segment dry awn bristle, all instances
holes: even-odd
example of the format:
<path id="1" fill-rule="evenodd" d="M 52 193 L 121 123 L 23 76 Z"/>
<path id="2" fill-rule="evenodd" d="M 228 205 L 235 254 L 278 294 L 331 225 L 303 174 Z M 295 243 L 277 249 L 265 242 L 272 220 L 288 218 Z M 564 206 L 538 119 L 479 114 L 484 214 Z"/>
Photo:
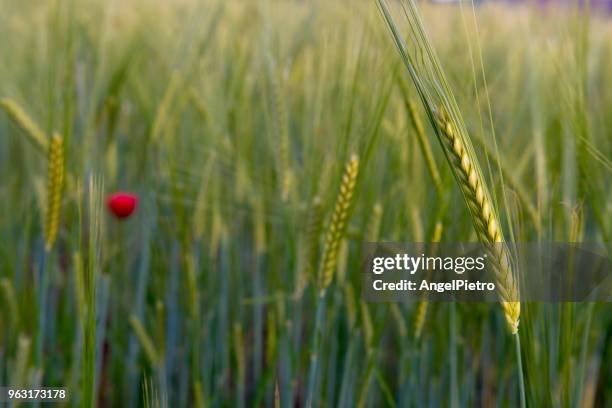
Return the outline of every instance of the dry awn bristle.
<path id="1" fill-rule="evenodd" d="M 59 223 L 61 198 L 64 176 L 64 149 L 62 136 L 54 133 L 49 147 L 48 158 L 48 181 L 46 219 L 45 238 L 47 252 L 53 247 L 57 236 Z"/>
<path id="2" fill-rule="evenodd" d="M 319 277 L 320 277 L 320 290 L 323 294 L 332 281 L 337 262 L 339 249 L 339 245 L 345 231 L 350 208 L 353 200 L 353 195 L 356 183 L 358 173 L 359 161 L 356 155 L 353 154 L 346 166 L 342 179 L 338 196 L 326 236 L 324 249 Z"/>
<path id="3" fill-rule="evenodd" d="M 476 166 L 478 165 L 476 159 L 465 145 L 462 139 L 457 134 L 452 123 L 443 110 L 438 110 L 437 115 L 438 125 L 442 135 L 441 139 L 458 180 L 472 216 L 480 240 L 487 245 L 488 250 L 495 260 L 493 265 L 497 287 L 506 319 L 512 333 L 516 334 L 518 330 L 520 311 L 520 302 L 518 302 L 518 289 L 515 282 L 507 248 L 505 244 L 499 220 L 496 214 L 485 183 Z"/>
<path id="4" fill-rule="evenodd" d="M 0 105 L 7 113 L 11 119 L 26 135 L 30 141 L 32 143 L 42 152 L 46 154 L 48 149 L 48 141 L 45 134 L 16 102 L 8 98 L 2 98 L 0 101 Z"/>

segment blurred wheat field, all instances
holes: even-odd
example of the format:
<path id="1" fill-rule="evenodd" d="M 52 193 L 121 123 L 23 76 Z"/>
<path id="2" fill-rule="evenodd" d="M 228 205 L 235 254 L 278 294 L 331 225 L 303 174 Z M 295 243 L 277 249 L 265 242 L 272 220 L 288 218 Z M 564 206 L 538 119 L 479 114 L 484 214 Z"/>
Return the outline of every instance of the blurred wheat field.
<path id="1" fill-rule="evenodd" d="M 0 259 L 0 387 L 67 387 L 71 399 L 63 406 L 186 406 L 191 407 L 318 406 L 520 406 L 519 378 L 524 380 L 527 406 L 600 407 L 612 405 L 612 310 L 608 303 L 521 303 L 520 327 L 522 372 L 518 369 L 514 342 L 499 304 L 472 303 L 384 304 L 365 302 L 361 295 L 362 242 L 466 242 L 478 240 L 468 210 L 375 1 L 226 0 L 24 1 L 2 0 L 0 7 Z M 424 22 L 459 106 L 509 242 L 597 242 L 609 246 L 612 220 L 612 19 L 574 6 L 540 9 L 464 2 L 462 6 L 419 3 Z M 116 190 L 137 193 L 140 205 L 130 218 L 119 222 L 105 209 L 105 197 Z M 391 2 L 399 21 L 402 12 Z"/>

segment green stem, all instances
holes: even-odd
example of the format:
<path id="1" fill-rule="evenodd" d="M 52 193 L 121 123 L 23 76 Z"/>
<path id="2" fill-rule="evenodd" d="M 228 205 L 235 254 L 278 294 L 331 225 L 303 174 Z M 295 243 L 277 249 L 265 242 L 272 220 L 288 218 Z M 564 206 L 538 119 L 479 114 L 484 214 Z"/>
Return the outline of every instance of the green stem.
<path id="1" fill-rule="evenodd" d="M 518 332 L 513 336 L 515 337 L 516 351 L 517 363 L 519 378 L 520 402 L 521 402 L 520 407 L 522 408 L 526 408 L 525 388 L 522 363 L 521 354 L 520 338 Z"/>
<path id="2" fill-rule="evenodd" d="M 324 292 L 318 298 L 315 324 L 313 333 L 311 357 L 309 375 L 308 392 L 306 398 L 306 406 L 308 407 L 313 406 L 313 398 L 315 393 L 317 378 L 317 371 L 321 342 L 321 330 L 324 308 L 325 310 L 325 303 L 326 297 Z"/>
<path id="3" fill-rule="evenodd" d="M 38 335 L 36 341 L 36 350 L 35 359 L 37 367 L 41 369 L 43 368 L 43 346 L 45 338 L 46 322 L 46 316 L 47 302 L 49 279 L 48 275 L 50 271 L 49 260 L 50 253 L 46 250 L 44 250 L 42 256 L 40 278 L 39 306 L 38 325 Z"/>
<path id="4" fill-rule="evenodd" d="M 578 389 L 575 394 L 575 398 L 574 402 L 575 406 L 579 406 L 582 401 L 583 397 L 584 387 L 586 376 L 586 365 L 588 345 L 589 335 L 592 321 L 593 311 L 595 303 L 593 302 L 588 304 L 586 322 L 583 334 L 582 345 L 581 345 L 578 382 Z"/>
<path id="5" fill-rule="evenodd" d="M 458 390 L 457 361 L 457 357 L 456 318 L 456 305 L 454 301 L 450 303 L 450 320 L 449 318 L 450 326 L 450 358 L 451 376 L 450 387 L 451 385 L 450 394 L 450 399 L 451 407 L 455 408 L 459 406 Z"/>

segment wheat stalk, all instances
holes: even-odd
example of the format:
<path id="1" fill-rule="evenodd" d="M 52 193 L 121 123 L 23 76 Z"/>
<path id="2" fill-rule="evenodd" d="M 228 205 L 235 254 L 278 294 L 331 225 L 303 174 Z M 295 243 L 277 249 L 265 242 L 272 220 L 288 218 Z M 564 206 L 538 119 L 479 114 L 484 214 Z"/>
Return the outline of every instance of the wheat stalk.
<path id="1" fill-rule="evenodd" d="M 298 269 L 298 276 L 296 286 L 295 295 L 296 299 L 301 297 L 306 286 L 312 278 L 316 266 L 317 256 L 320 244 L 320 235 L 323 221 L 322 200 L 316 195 L 308 210 L 305 229 L 304 240 L 304 245 L 301 246 L 300 261 L 300 266 Z"/>
<path id="2" fill-rule="evenodd" d="M 242 384 L 245 378 L 246 368 L 246 359 L 244 349 L 244 339 L 242 327 L 240 323 L 235 322 L 233 326 L 233 331 L 234 349 L 237 368 L 238 383 Z"/>
<path id="3" fill-rule="evenodd" d="M 2 98 L 0 101 L 0 105 L 5 111 L 11 119 L 25 134 L 33 145 L 40 150 L 43 154 L 47 154 L 49 143 L 45 134 L 28 115 L 16 102 L 8 98 Z"/>
<path id="4" fill-rule="evenodd" d="M 355 297 L 356 297 L 354 289 L 350 281 L 344 285 L 344 297 L 348 322 L 348 325 L 351 329 L 355 326 L 357 318 L 357 308 L 356 301 Z"/>
<path id="5" fill-rule="evenodd" d="M 447 158 L 456 177 L 470 211 L 474 225 L 480 240 L 487 245 L 487 250 L 496 260 L 492 263 L 497 287 L 506 320 L 512 333 L 517 334 L 520 315 L 520 302 L 518 302 L 518 289 L 515 282 L 507 248 L 504 239 L 499 220 L 494 208 L 485 182 L 478 168 L 478 162 L 470 146 L 465 146 L 469 141 L 458 136 L 452 122 L 442 107 L 436 113 L 437 124 L 442 136 L 440 140 L 447 154 Z"/>
<path id="6" fill-rule="evenodd" d="M 375 356 L 374 347 L 374 326 L 369 308 L 365 301 L 361 298 L 360 302 L 361 322 L 368 361 L 366 365 L 366 369 L 363 382 L 364 385 L 359 395 L 357 406 L 361 407 L 365 406 L 365 401 L 367 397 L 372 375 L 372 364 Z M 378 240 L 379 233 L 383 210 L 380 204 L 376 203 L 372 210 L 372 214 L 365 231 L 365 237 L 367 241 L 374 242 Z"/>
<path id="7" fill-rule="evenodd" d="M 352 202 L 358 174 L 359 160 L 357 155 L 352 155 L 345 168 L 335 206 L 327 232 L 319 276 L 320 288 L 321 293 L 324 293 L 327 288 L 332 282 L 338 256 L 340 242 L 346 230 L 347 220 Z"/>
<path id="8" fill-rule="evenodd" d="M 323 222 L 322 201 L 317 195 L 313 200 L 308 217 L 308 222 L 306 234 L 307 238 L 306 243 L 306 251 L 307 269 L 309 275 L 316 268 L 316 260 L 319 247 L 319 238 L 321 231 Z"/>
<path id="9" fill-rule="evenodd" d="M 402 340 L 406 338 L 407 333 L 407 329 L 405 321 L 401 310 L 397 303 L 390 303 L 390 309 L 392 316 L 396 323 L 399 334 Z"/>
<path id="10" fill-rule="evenodd" d="M 47 194 L 46 213 L 45 236 L 45 248 L 48 252 L 52 248 L 56 240 L 58 231 L 64 174 L 64 152 L 63 139 L 59 134 L 55 133 L 52 137 L 49 147 L 48 156 L 48 177 Z"/>
<path id="11" fill-rule="evenodd" d="M 265 355 L 266 363 L 269 367 L 273 365 L 276 357 L 277 351 L 277 323 L 276 316 L 274 310 L 269 310 L 267 316 L 266 329 L 267 327 L 266 350 Z"/>
<path id="12" fill-rule="evenodd" d="M 95 394 L 94 388 L 95 380 L 96 355 L 95 351 L 96 339 L 96 313 L 97 305 L 96 296 L 97 278 L 101 271 L 102 257 L 102 225 L 101 221 L 103 180 L 92 174 L 85 183 L 83 212 L 84 216 L 83 223 L 86 227 L 86 232 L 83 238 L 84 257 L 79 256 L 76 260 L 82 262 L 83 279 L 85 292 L 85 306 L 86 310 L 82 324 L 83 330 L 82 342 L 81 346 L 83 351 L 82 365 L 83 395 L 82 399 L 87 406 L 94 406 Z"/>
<path id="13" fill-rule="evenodd" d="M 274 398 L 274 408 L 280 408 L 281 406 L 281 401 L 280 397 L 279 384 L 277 379 L 275 383 Z"/>

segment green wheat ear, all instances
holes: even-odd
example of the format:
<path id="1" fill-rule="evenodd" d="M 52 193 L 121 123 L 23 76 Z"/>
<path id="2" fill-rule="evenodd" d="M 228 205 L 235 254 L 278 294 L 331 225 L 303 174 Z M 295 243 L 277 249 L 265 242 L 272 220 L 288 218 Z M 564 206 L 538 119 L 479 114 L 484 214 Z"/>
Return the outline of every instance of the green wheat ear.
<path id="1" fill-rule="evenodd" d="M 485 182 L 478 167 L 478 162 L 472 150 L 465 145 L 464 139 L 458 136 L 452 122 L 441 107 L 436 114 L 437 123 L 442 135 L 440 139 L 447 154 L 448 161 L 451 165 L 469 208 L 475 228 L 481 241 L 487 245 L 487 250 L 493 257 L 494 261 L 492 265 L 499 295 L 506 319 L 512 333 L 517 334 L 520 315 L 520 302 L 518 302 L 518 288 L 515 282 L 508 251 L 506 246 L 501 228 L 501 224 L 496 213 Z"/>
<path id="2" fill-rule="evenodd" d="M 348 217 L 353 200 L 354 193 L 359 167 L 359 160 L 357 155 L 352 155 L 345 168 L 336 202 L 326 236 L 324 250 L 319 275 L 319 285 L 321 293 L 324 293 L 332 282 L 337 263 L 340 242 L 346 231 Z"/>
<path id="3" fill-rule="evenodd" d="M 446 154 L 447 160 L 461 189 L 480 241 L 484 244 L 494 260 L 492 264 L 500 300 L 510 331 L 515 335 L 518 330 L 520 311 L 519 294 L 511 266 L 509 253 L 504 240 L 500 222 L 483 176 L 467 130 L 455 98 L 443 72 L 442 67 L 425 31 L 421 18 L 413 1 L 402 1 L 401 5 L 411 30 L 409 35 L 410 43 L 406 42 L 401 31 L 394 20 L 386 0 L 377 0 L 380 11 L 387 24 L 391 35 L 428 115 L 430 121 L 435 130 L 438 140 Z"/>
<path id="4" fill-rule="evenodd" d="M 13 100 L 9 98 L 2 98 L 0 101 L 0 107 L 2 107 L 11 119 L 23 132 L 31 143 L 40 151 L 44 154 L 47 154 L 49 143 L 45 134 L 23 109 Z"/>
<path id="5" fill-rule="evenodd" d="M 60 215 L 60 209 L 62 198 L 62 193 L 64 178 L 64 149 L 63 138 L 57 133 L 52 136 L 48 153 L 48 174 L 47 197 L 45 232 L 45 247 L 47 251 L 50 251 L 56 240 L 58 232 Z"/>

